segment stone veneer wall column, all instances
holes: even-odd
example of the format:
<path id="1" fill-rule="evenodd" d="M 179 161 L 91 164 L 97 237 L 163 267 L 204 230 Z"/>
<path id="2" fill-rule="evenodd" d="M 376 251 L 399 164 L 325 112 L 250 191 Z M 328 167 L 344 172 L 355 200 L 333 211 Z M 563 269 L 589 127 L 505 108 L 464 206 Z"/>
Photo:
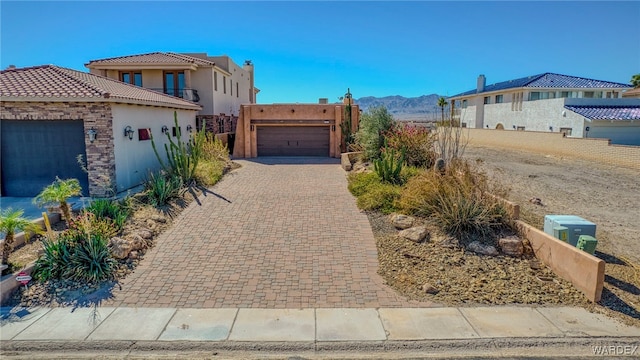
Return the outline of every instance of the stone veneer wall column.
<path id="1" fill-rule="evenodd" d="M 113 118 L 110 104 L 105 102 L 9 102 L 1 101 L 0 106 L 2 119 L 31 121 L 44 120 L 83 120 L 84 127 L 89 187 L 90 196 L 100 197 L 109 195 L 109 184 L 115 184 L 115 162 L 112 123 Z M 85 133 L 93 127 L 98 132 L 96 139 L 92 144 Z"/>

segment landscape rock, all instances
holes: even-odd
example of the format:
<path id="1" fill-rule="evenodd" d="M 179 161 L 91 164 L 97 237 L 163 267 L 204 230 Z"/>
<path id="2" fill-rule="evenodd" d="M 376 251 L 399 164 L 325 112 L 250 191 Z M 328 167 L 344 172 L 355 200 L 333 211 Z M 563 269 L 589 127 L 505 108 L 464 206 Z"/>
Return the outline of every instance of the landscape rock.
<path id="1" fill-rule="evenodd" d="M 138 251 L 134 251 L 136 250 L 130 252 L 132 253 L 129 254 L 129 258 L 132 259 L 137 259 L 139 256 Z"/>
<path id="2" fill-rule="evenodd" d="M 479 241 L 472 241 L 467 247 L 467 249 L 478 254 L 485 255 L 494 256 L 498 255 L 498 251 L 497 250 L 494 246 L 481 244 Z"/>
<path id="3" fill-rule="evenodd" d="M 129 242 L 131 246 L 131 250 L 140 250 L 146 248 L 146 241 L 139 235 L 135 234 L 131 234 L 124 238 Z"/>
<path id="4" fill-rule="evenodd" d="M 509 236 L 511 237 L 501 238 L 498 242 L 502 252 L 510 256 L 519 257 L 523 255 L 524 251 L 524 246 L 522 240 L 515 236 Z"/>
<path id="5" fill-rule="evenodd" d="M 113 256 L 117 259 L 124 259 L 128 257 L 132 249 L 132 245 L 131 242 L 125 239 L 117 237 L 115 237 L 111 239 L 110 238 L 109 247 Z"/>
<path id="6" fill-rule="evenodd" d="M 150 219 L 147 219 L 146 221 L 146 225 L 149 229 L 154 230 L 156 229 L 157 225 L 157 224 L 154 220 Z"/>
<path id="7" fill-rule="evenodd" d="M 438 293 L 439 291 L 438 289 L 429 283 L 425 283 L 422 287 L 422 289 L 425 293 L 434 295 Z"/>
<path id="8" fill-rule="evenodd" d="M 417 226 L 419 227 L 414 227 L 400 231 L 399 236 L 412 241 L 415 242 L 420 242 L 424 240 L 427 236 L 429 232 L 428 232 L 427 228 L 422 226 Z"/>
<path id="9" fill-rule="evenodd" d="M 155 221 L 155 222 L 162 223 L 166 223 L 167 221 L 167 219 L 163 216 L 155 214 L 151 216 L 151 219 Z"/>
<path id="10" fill-rule="evenodd" d="M 147 229 L 141 229 L 137 231 L 135 233 L 143 239 L 148 240 L 153 238 L 153 232 Z"/>
<path id="11" fill-rule="evenodd" d="M 393 214 L 391 218 L 391 221 L 394 226 L 398 229 L 407 229 L 413 226 L 413 224 L 415 220 L 413 217 L 401 214 Z"/>

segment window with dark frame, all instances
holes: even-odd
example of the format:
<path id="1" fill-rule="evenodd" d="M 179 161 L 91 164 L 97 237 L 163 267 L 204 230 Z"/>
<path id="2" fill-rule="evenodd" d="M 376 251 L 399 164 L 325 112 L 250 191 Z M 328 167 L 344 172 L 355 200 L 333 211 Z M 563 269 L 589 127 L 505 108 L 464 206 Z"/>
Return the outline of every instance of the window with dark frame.
<path id="1" fill-rule="evenodd" d="M 218 87 L 217 82 L 218 84 L 218 79 L 217 72 L 214 71 L 214 90 L 217 91 L 218 91 Z"/>
<path id="2" fill-rule="evenodd" d="M 226 76 L 223 76 L 223 93 L 225 94 L 227 93 L 226 86 Z"/>
<path id="3" fill-rule="evenodd" d="M 173 96 L 182 98 L 185 85 L 185 79 L 183 71 L 164 71 L 163 77 L 164 81 L 164 93 Z"/>
<path id="4" fill-rule="evenodd" d="M 133 72 L 135 71 L 123 72 L 121 70 L 120 75 L 120 81 L 137 86 L 142 87 L 142 76 L 141 72 Z"/>

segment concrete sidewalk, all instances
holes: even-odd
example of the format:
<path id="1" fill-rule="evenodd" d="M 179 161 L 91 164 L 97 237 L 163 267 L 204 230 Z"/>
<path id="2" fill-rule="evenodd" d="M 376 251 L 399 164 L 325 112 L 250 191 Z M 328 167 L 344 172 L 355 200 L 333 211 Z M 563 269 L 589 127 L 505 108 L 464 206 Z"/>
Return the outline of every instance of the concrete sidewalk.
<path id="1" fill-rule="evenodd" d="M 561 307 L 512 307 L 429 308 L 328 308 L 306 309 L 258 309 L 254 308 L 200 309 L 105 307 L 93 308 L 2 308 L 0 336 L 3 351 L 37 351 L 41 346 L 68 343 L 68 350 L 89 349 L 95 345 L 101 349 L 124 344 L 146 343 L 148 348 L 172 348 L 170 342 L 190 342 L 190 350 L 205 343 L 227 349 L 244 349 L 262 344 L 262 349 L 278 343 L 280 347 L 311 351 L 352 348 L 359 351 L 394 347 L 424 349 L 431 342 L 459 347 L 498 341 L 545 347 L 545 343 L 580 345 L 584 355 L 594 356 L 593 346 L 617 346 L 624 351 L 640 353 L 634 346 L 640 338 L 640 328 L 627 326 L 603 315 L 590 313 L 581 308 Z"/>

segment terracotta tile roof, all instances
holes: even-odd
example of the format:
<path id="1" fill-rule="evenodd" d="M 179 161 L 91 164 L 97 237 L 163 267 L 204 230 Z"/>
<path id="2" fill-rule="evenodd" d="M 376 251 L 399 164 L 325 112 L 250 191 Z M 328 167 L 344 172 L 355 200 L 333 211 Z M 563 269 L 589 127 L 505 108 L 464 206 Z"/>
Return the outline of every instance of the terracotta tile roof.
<path id="1" fill-rule="evenodd" d="M 11 69 L 0 71 L 0 96 L 5 101 L 27 101 L 31 100 L 66 101 L 92 101 L 126 103 L 139 103 L 167 107 L 174 107 L 199 110 L 200 106 L 192 102 L 121 82 L 101 76 L 52 65 L 44 65 L 35 67 Z"/>
<path id="2" fill-rule="evenodd" d="M 89 67 L 96 65 L 106 65 L 129 64 L 148 64 L 171 65 L 189 65 L 194 64 L 206 66 L 214 66 L 215 62 L 200 58 L 188 55 L 169 52 L 152 52 L 154 53 L 140 54 L 116 57 L 103 59 L 93 60 L 86 64 Z"/>

